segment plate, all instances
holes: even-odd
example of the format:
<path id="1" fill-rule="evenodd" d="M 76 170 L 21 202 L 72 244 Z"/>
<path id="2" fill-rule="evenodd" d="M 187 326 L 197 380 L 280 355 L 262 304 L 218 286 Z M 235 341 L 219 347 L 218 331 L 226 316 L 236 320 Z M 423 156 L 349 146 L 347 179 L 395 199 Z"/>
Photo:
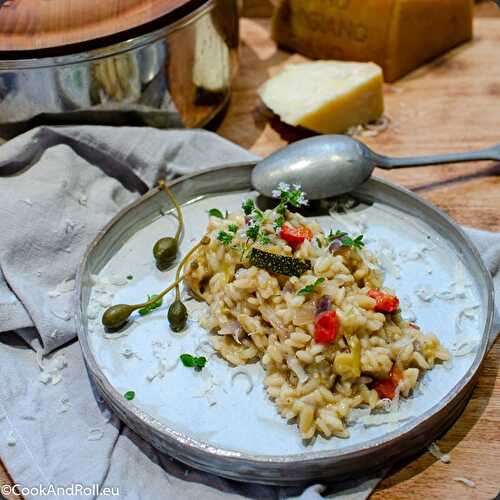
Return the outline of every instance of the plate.
<path id="1" fill-rule="evenodd" d="M 370 426 L 354 423 L 349 427 L 350 437 L 346 439 L 318 437 L 308 443 L 302 442 L 295 424 L 288 424 L 277 414 L 274 403 L 267 398 L 262 382 L 263 371 L 259 364 L 237 369 L 209 352 L 207 332 L 198 326 L 196 319 L 207 312 L 205 306 L 192 300 L 187 303 L 191 312 L 187 331 L 177 335 L 170 330 L 165 316 L 171 295 L 161 307 L 139 321 L 134 320 L 119 334 L 107 334 L 99 323 L 102 312 L 113 303 L 137 303 L 172 281 L 173 271 L 162 273 L 156 269 L 151 250 L 157 238 L 175 233 L 176 223 L 172 208 L 163 192 L 154 189 L 122 211 L 102 230 L 86 252 L 77 279 L 78 301 L 78 334 L 89 371 L 98 389 L 116 414 L 132 429 L 157 448 L 194 467 L 236 480 L 273 484 L 293 484 L 322 479 L 339 479 L 382 466 L 416 452 L 429 443 L 460 414 L 473 387 L 478 369 L 485 355 L 493 314 L 493 290 L 491 279 L 476 250 L 459 227 L 445 215 L 410 192 L 380 179 L 373 178 L 352 194 L 361 204 L 343 214 L 333 212 L 315 217 L 325 229 L 340 228 L 355 234 L 363 233 L 368 247 L 379 255 L 385 274 L 385 286 L 395 289 L 401 300 L 404 316 L 419 323 L 423 330 L 435 332 L 446 347 L 455 352 L 452 363 L 437 366 L 425 375 L 419 389 L 400 405 L 398 421 Z M 250 174 L 253 164 L 243 164 L 212 169 L 179 179 L 171 186 L 183 206 L 186 229 L 180 250 L 184 254 L 205 232 L 209 208 L 238 210 L 244 198 L 251 196 Z M 185 368 L 178 360 L 180 353 L 204 354 L 208 359 L 207 366 L 200 372 Z M 127 401 L 123 395 L 131 389 L 136 393 L 133 401 Z"/>

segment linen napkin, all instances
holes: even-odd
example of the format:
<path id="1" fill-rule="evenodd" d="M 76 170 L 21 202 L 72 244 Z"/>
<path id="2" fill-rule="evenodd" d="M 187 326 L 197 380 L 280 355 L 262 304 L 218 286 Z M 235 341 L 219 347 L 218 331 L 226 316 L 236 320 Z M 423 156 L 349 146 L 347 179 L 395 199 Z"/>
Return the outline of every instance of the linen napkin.
<path id="1" fill-rule="evenodd" d="M 0 389 L 0 456 L 15 481 L 23 486 L 66 486 L 77 483 L 82 485 L 120 488 L 119 498 L 270 498 L 318 499 L 323 496 L 359 499 L 367 497 L 382 476 L 357 478 L 347 483 L 313 485 L 307 489 L 271 487 L 239 483 L 194 470 L 157 451 L 128 429 L 111 413 L 95 391 L 86 371 L 76 336 L 73 314 L 74 275 L 86 248 L 98 231 L 111 217 L 161 178 L 182 175 L 205 167 L 255 159 L 253 155 L 212 133 L 201 130 L 160 130 L 144 128 L 80 126 L 54 128 L 41 126 L 0 146 L 0 359 L 2 378 Z M 500 288 L 500 235 L 474 231 L 473 235 L 495 280 L 497 295 Z M 96 488 L 76 498 L 101 497 Z M 63 498 L 69 494 L 55 494 L 52 498 Z M 29 491 L 24 498 L 37 498 Z"/>

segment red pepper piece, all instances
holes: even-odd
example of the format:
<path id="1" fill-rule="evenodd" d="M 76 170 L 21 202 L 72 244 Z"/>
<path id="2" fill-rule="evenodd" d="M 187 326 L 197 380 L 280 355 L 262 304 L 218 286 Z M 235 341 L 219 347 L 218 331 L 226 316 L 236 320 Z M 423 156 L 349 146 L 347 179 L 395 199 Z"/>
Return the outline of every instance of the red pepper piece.
<path id="1" fill-rule="evenodd" d="M 280 234 L 280 238 L 286 241 L 294 250 L 303 243 L 305 239 L 311 240 L 313 236 L 312 230 L 304 226 L 298 227 L 300 228 L 295 228 L 287 224 L 284 224 L 281 229 Z"/>
<path id="2" fill-rule="evenodd" d="M 332 310 L 323 312 L 316 317 L 315 321 L 314 338 L 317 343 L 328 343 L 332 342 L 336 339 L 340 326 L 340 321 L 337 316 L 336 311 Z"/>
<path id="3" fill-rule="evenodd" d="M 391 295 L 375 290 L 368 290 L 368 296 L 376 300 L 376 303 L 374 309 L 376 312 L 389 313 L 396 312 L 399 308 L 399 299 L 395 296 Z"/>
<path id="4" fill-rule="evenodd" d="M 387 398 L 393 400 L 396 394 L 396 389 L 403 375 L 396 365 L 393 365 L 388 378 L 378 380 L 373 384 L 372 388 L 376 390 L 381 399 Z"/>

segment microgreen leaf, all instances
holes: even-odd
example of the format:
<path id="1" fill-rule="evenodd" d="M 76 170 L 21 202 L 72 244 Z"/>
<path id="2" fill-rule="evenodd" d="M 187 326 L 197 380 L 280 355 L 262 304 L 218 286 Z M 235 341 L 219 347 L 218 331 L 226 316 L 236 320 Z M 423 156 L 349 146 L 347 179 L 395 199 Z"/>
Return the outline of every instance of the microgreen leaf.
<path id="1" fill-rule="evenodd" d="M 128 280 L 133 280 L 133 275 L 127 275 L 126 278 Z"/>
<path id="2" fill-rule="evenodd" d="M 248 199 L 244 201 L 242 205 L 242 209 L 246 216 L 251 214 L 255 207 L 254 202 L 252 199 Z"/>
<path id="3" fill-rule="evenodd" d="M 180 357 L 181 362 L 182 362 L 185 367 L 195 368 L 195 370 L 199 371 L 206 365 L 207 359 L 203 356 L 197 357 L 190 354 L 181 354 Z"/>
<path id="4" fill-rule="evenodd" d="M 283 215 L 279 215 L 275 220 L 274 225 L 276 229 L 280 229 L 283 225 L 285 221 L 285 219 Z"/>
<path id="5" fill-rule="evenodd" d="M 134 399 L 135 397 L 135 392 L 131 390 L 130 390 L 126 392 L 125 392 L 123 396 L 126 400 L 130 401 Z"/>
<path id="6" fill-rule="evenodd" d="M 271 239 L 267 235 L 263 234 L 260 234 L 259 237 L 259 242 L 264 245 L 269 244 L 271 243 Z"/>
<path id="7" fill-rule="evenodd" d="M 318 237 L 316 237 L 316 241 L 319 248 L 323 248 L 321 247 L 323 246 L 320 238 Z"/>
<path id="8" fill-rule="evenodd" d="M 229 245 L 232 241 L 233 237 L 233 235 L 223 231 L 220 231 L 217 236 L 217 239 L 222 243 L 225 245 Z"/>
<path id="9" fill-rule="evenodd" d="M 341 241 L 342 245 L 347 247 L 351 247 L 359 249 L 362 249 L 365 245 L 363 241 L 363 235 L 360 235 L 355 238 L 354 239 L 348 236 L 342 238 Z"/>
<path id="10" fill-rule="evenodd" d="M 208 211 L 209 216 L 218 217 L 216 218 L 224 219 L 224 216 L 220 210 L 216 208 L 213 208 Z"/>
<path id="11" fill-rule="evenodd" d="M 228 227 L 228 231 L 234 233 L 236 233 L 238 230 L 238 226 L 235 224 L 230 224 Z"/>
<path id="12" fill-rule="evenodd" d="M 249 227 L 246 232 L 247 237 L 254 241 L 256 241 L 259 233 L 259 226 L 257 225 L 252 225 L 254 226 Z"/>
<path id="13" fill-rule="evenodd" d="M 139 314 L 143 316 L 148 314 L 152 312 L 154 309 L 159 308 L 162 304 L 164 299 L 160 298 L 158 300 L 153 303 L 138 310 Z M 156 295 L 153 295 L 149 296 L 148 294 L 148 302 L 156 297 Z"/>
<path id="14" fill-rule="evenodd" d="M 313 283 L 304 287 L 300 290 L 299 290 L 297 294 L 300 295 L 306 295 L 314 291 L 314 289 L 325 281 L 325 277 L 320 277 Z"/>

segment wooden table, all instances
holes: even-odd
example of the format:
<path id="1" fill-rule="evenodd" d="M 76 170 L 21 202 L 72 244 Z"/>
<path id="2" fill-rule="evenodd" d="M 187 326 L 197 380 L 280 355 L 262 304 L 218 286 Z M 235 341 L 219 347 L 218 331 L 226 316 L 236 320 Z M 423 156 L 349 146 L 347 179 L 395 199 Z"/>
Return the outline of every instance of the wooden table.
<path id="1" fill-rule="evenodd" d="M 500 15 L 494 6 L 486 4 L 477 12 L 483 17 L 476 19 L 474 41 L 461 47 L 385 89 L 386 111 L 391 120 L 390 128 L 377 137 L 363 140 L 379 152 L 396 155 L 434 153 L 483 147 L 500 142 L 500 58 L 497 53 L 500 42 Z M 500 360 L 500 341 L 490 351 L 482 368 L 478 384 L 464 413 L 439 442 L 441 449 L 451 455 L 451 464 L 443 464 L 426 452 L 410 463 L 399 465 L 379 484 L 371 499 L 479 498 L 492 499 L 500 492 L 500 377 L 498 371 Z M 264 19 L 242 19 L 241 69 L 236 80 L 231 105 L 217 132 L 260 155 L 268 154 L 283 145 L 304 135 L 268 116 L 260 104 L 256 92 L 257 88 L 285 62 L 302 59 L 298 56 L 277 50 L 268 35 L 268 21 Z M 461 224 L 500 232 L 500 163 L 484 163 L 418 168 L 376 174 L 406 186 L 441 208 Z M 474 481 L 478 487 L 471 489 L 455 481 L 454 477 L 465 477 Z M 11 482 L 9 475 L 0 465 L 0 484 Z"/>

